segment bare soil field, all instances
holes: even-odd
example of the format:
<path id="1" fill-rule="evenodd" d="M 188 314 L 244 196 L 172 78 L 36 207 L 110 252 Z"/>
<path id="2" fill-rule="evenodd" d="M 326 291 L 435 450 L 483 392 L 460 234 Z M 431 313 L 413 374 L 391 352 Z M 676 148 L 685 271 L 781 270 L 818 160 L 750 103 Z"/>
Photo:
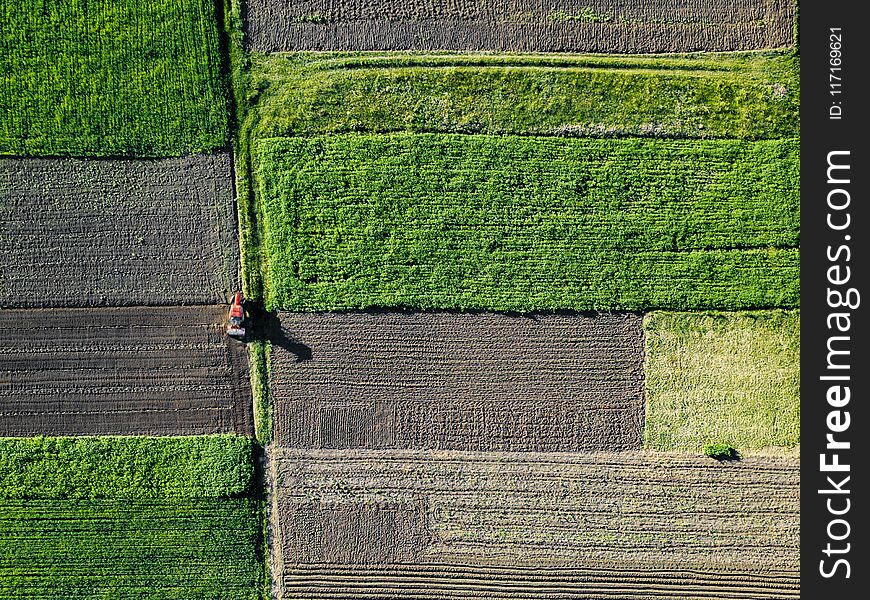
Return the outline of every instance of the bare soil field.
<path id="1" fill-rule="evenodd" d="M 224 306 L 188 307 L 24 310 L 0 309 L 0 436 L 113 434 L 118 435 L 144 434 L 153 435 L 231 433 L 252 433 L 251 395 L 245 346 L 228 339 L 223 332 Z"/>
<path id="2" fill-rule="evenodd" d="M 238 248 L 231 163 L 228 154 L 153 160 L 0 159 L 0 241 L 5 253 L 0 299 L 1 307 L 23 307 L 182 304 L 215 304 L 225 302 L 237 283 Z"/>
<path id="3" fill-rule="evenodd" d="M 656 3 L 619 0 L 413 0 L 249 0 L 246 40 L 250 49 L 263 52 L 310 50 L 473 50 L 563 52 L 641 53 L 754 50 L 786 47 L 794 44 L 794 0 L 751 0 L 704 2 L 689 0 L 668 0 Z"/>
<path id="4" fill-rule="evenodd" d="M 484 313 L 280 313 L 281 334 L 272 336 L 271 395 L 275 410 L 275 433 L 278 444 L 302 448 L 393 448 L 514 451 L 623 450 L 640 448 L 643 422 L 643 341 L 640 316 L 634 313 L 521 317 Z"/>
<path id="5" fill-rule="evenodd" d="M 277 449 L 269 461 L 275 486 L 273 523 L 277 523 L 273 571 L 285 598 L 313 599 L 376 598 L 570 598 L 596 600 L 603 598 L 755 599 L 799 597 L 799 462 L 795 459 L 754 457 L 737 463 L 720 463 L 707 458 L 654 453 L 534 454 L 383 451 L 310 451 Z"/>

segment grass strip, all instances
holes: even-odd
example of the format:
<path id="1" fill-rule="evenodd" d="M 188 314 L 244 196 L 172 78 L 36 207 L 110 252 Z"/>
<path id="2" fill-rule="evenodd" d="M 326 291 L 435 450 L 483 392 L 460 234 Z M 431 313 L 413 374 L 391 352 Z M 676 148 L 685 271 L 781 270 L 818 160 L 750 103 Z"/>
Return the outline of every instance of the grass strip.
<path id="1" fill-rule="evenodd" d="M 799 62 L 792 52 L 644 56 L 506 54 L 332 53 L 252 54 L 248 98 L 255 114 L 250 124 L 256 138 L 354 132 L 432 132 L 506 134 L 681 137 L 762 139 L 799 136 Z"/>

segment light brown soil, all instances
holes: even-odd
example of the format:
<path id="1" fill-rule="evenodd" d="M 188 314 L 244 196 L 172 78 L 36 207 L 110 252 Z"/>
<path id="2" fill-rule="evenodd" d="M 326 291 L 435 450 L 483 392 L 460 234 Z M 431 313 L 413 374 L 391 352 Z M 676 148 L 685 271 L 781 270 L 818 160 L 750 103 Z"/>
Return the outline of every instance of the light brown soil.
<path id="1" fill-rule="evenodd" d="M 225 302 L 237 286 L 238 250 L 230 157 L 223 155 L 152 160 L 0 159 L 0 239 L 4 252 L 0 307 L 100 306 L 174 304 L 215 304 Z"/>
<path id="2" fill-rule="evenodd" d="M 224 336 L 225 306 L 187 307 L 24 310 L 0 309 L 0 436 L 119 434 L 161 435 L 227 433 L 252 434 L 252 411 L 247 356 L 243 345 Z"/>
<path id="3" fill-rule="evenodd" d="M 640 448 L 643 419 L 643 341 L 639 314 L 549 315 L 530 318 L 494 314 L 406 313 L 299 314 L 280 313 L 281 334 L 273 337 L 271 383 L 276 439 L 280 445 L 304 448 L 395 448 L 526 451 L 620 450 Z"/>
<path id="4" fill-rule="evenodd" d="M 614 0 L 378 0 L 248 0 L 247 42 L 251 50 L 266 52 L 305 50 L 466 50 L 631 53 L 750 50 L 776 48 L 794 45 L 794 0 L 751 0 L 704 2 L 693 0 L 665 0 L 658 2 Z"/>
<path id="5" fill-rule="evenodd" d="M 758 456 L 738 463 L 719 463 L 709 458 L 650 453 L 544 454 L 377 451 L 308 451 L 283 449 L 271 456 L 282 568 L 274 574 L 280 582 L 284 598 L 310 599 L 391 598 L 437 599 L 456 598 L 609 598 L 750 599 L 799 598 L 799 460 Z M 317 542 L 299 550 L 301 536 Z"/>

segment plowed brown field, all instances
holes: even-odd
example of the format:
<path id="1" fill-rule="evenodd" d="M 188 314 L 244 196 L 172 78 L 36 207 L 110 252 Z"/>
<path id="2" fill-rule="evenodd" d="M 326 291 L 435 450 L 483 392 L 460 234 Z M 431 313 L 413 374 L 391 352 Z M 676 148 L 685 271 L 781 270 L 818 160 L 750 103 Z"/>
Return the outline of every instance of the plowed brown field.
<path id="1" fill-rule="evenodd" d="M 306 314 L 280 313 L 282 333 L 273 340 L 271 388 L 275 408 L 276 440 L 281 445 L 304 448 L 395 448 L 527 451 L 619 450 L 640 448 L 643 417 L 643 341 L 639 314 L 549 315 L 530 318 L 493 314 L 407 313 Z"/>
<path id="2" fill-rule="evenodd" d="M 691 0 L 666 0 L 659 2 L 604 0 L 389 0 L 374 2 L 362 0 L 248 0 L 247 40 L 251 49 L 264 52 L 307 50 L 470 50 L 625 53 L 752 50 L 783 47 L 794 44 L 794 0 L 750 0 L 703 2 Z"/>
<path id="3" fill-rule="evenodd" d="M 748 599 L 799 598 L 799 461 L 781 458 L 751 458 L 738 463 L 719 463 L 708 458 L 646 453 L 550 454 L 513 454 L 276 450 L 270 458 L 274 484 L 273 523 L 277 523 L 274 567 L 284 598 L 315 599 L 407 598 L 440 600 L 449 598 L 584 599 Z"/>
<path id="4" fill-rule="evenodd" d="M 252 422 L 247 357 L 243 346 L 225 337 L 222 324 L 226 310 L 224 306 L 207 307 L 64 309 L 40 310 L 0 310 L 0 436 L 44 435 L 133 434 L 168 435 L 177 434 L 252 433 Z"/>
<path id="5" fill-rule="evenodd" d="M 231 165 L 228 154 L 154 160 L 0 159 L 0 242 L 5 253 L 0 298 L 1 307 L 28 307 L 177 304 L 213 304 L 225 302 L 237 283 L 238 250 Z"/>

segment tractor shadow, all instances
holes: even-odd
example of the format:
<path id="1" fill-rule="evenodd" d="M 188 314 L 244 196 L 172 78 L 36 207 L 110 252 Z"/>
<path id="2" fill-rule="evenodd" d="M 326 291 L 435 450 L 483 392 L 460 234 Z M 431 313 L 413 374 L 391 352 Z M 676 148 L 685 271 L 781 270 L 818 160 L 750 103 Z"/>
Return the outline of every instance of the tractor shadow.
<path id="1" fill-rule="evenodd" d="M 245 310 L 248 316 L 248 327 L 246 341 L 266 341 L 291 353 L 296 357 L 296 362 L 303 362 L 311 360 L 313 355 L 312 348 L 288 336 L 286 331 L 281 326 L 277 313 L 273 311 L 266 311 L 261 303 L 245 302 Z"/>

